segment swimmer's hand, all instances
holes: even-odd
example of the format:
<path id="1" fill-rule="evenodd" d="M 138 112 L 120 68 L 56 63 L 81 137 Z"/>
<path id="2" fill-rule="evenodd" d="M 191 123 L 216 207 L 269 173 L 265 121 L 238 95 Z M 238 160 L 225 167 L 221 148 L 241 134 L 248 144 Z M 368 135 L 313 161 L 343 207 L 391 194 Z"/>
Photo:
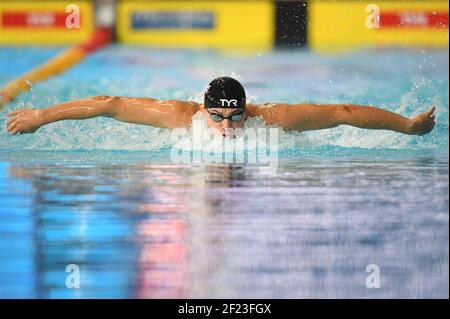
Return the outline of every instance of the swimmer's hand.
<path id="1" fill-rule="evenodd" d="M 33 133 L 37 130 L 42 126 L 42 114 L 41 110 L 31 109 L 21 109 L 10 112 L 6 115 L 11 118 L 7 122 L 7 131 L 13 135 L 20 133 Z"/>
<path id="2" fill-rule="evenodd" d="M 432 107 L 427 111 L 423 113 L 417 115 L 410 118 L 410 125 L 409 134 L 414 135 L 423 135 L 427 134 L 432 131 L 435 125 L 435 116 L 434 112 L 436 107 Z"/>

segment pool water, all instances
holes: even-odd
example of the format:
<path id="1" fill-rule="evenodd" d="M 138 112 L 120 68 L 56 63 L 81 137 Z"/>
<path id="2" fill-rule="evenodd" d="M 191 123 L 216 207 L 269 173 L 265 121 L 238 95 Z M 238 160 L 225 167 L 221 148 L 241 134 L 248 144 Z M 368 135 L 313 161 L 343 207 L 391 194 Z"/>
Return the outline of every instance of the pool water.
<path id="1" fill-rule="evenodd" d="M 374 49 L 336 55 L 322 55 L 308 51 L 295 50 L 240 54 L 233 52 L 167 50 L 139 47 L 111 46 L 96 53 L 66 73 L 37 85 L 0 113 L 0 297 L 11 298 L 448 298 L 449 264 L 449 116 L 449 51 L 445 50 Z M 22 107 L 42 108 L 57 103 L 93 95 L 149 96 L 164 99 L 189 99 L 201 102 L 203 88 L 212 78 L 222 75 L 235 76 L 243 82 L 250 100 L 255 103 L 273 102 L 350 103 L 374 105 L 409 116 L 436 105 L 437 123 L 432 133 L 422 137 L 405 135 L 386 131 L 371 131 L 345 126 L 328 130 L 283 134 L 280 139 L 278 171 L 270 172 L 257 165 L 193 165 L 171 163 L 170 130 L 120 123 L 107 118 L 53 123 L 31 135 L 11 136 L 5 131 L 6 111 Z M 4 48 L 0 49 L 0 85 L 59 52 L 62 48 Z M 68 288 L 66 267 L 72 263 L 79 267 L 79 289 Z M 379 288 L 367 288 L 368 264 L 378 267 Z"/>

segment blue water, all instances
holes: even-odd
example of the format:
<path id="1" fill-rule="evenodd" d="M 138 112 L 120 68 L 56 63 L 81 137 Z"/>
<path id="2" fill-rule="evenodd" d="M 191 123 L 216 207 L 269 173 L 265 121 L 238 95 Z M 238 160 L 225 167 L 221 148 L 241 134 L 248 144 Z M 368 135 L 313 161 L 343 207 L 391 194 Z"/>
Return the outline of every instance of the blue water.
<path id="1" fill-rule="evenodd" d="M 179 51 L 134 47 L 112 46 L 91 56 L 68 72 L 37 85 L 0 114 L 0 298 L 183 298 L 187 297 L 236 298 L 448 298 L 449 262 L 449 167 L 448 163 L 449 129 L 449 50 L 377 49 L 334 55 L 322 55 L 307 51 L 277 51 L 251 54 L 223 53 L 212 51 Z M 236 76 L 245 84 L 250 101 L 257 103 L 272 102 L 353 103 L 374 105 L 409 116 L 436 105 L 437 124 L 433 132 L 423 137 L 411 136 L 385 131 L 371 131 L 345 126 L 323 131 L 283 134 L 280 139 L 279 165 L 277 172 L 269 172 L 256 165 L 212 165 L 200 166 L 172 164 L 169 156 L 171 145 L 168 130 L 116 122 L 105 118 L 55 123 L 42 128 L 33 135 L 9 136 L 5 129 L 5 112 L 20 107 L 40 108 L 72 99 L 101 94 L 201 100 L 202 90 L 210 79 L 220 75 Z M 4 48 L 0 49 L 0 86 L 26 70 L 59 52 L 61 48 Z M 68 264 L 77 264 L 80 270 L 80 289 L 68 289 L 65 284 Z M 379 266 L 380 288 L 366 288 L 366 267 L 369 263 Z"/>

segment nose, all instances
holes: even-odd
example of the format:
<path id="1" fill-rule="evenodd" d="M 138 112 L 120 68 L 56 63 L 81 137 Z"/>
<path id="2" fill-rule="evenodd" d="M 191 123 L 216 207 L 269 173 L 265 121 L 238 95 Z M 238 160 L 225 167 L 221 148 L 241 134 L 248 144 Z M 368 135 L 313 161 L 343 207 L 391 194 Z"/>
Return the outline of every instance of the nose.
<path id="1" fill-rule="evenodd" d="M 224 119 L 221 124 L 221 132 L 223 137 L 225 137 L 229 136 L 231 132 L 228 130 L 226 129 L 232 129 L 233 127 L 231 121 L 228 119 Z"/>
<path id="2" fill-rule="evenodd" d="M 232 124 L 230 120 L 228 119 L 224 119 L 222 122 L 222 128 L 232 128 Z"/>

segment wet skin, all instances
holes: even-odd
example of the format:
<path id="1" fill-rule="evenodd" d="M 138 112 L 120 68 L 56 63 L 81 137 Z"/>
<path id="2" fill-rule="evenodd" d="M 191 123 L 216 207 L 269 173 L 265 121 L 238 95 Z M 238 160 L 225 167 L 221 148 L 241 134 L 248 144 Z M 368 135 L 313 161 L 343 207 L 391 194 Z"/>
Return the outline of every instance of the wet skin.
<path id="1" fill-rule="evenodd" d="M 371 106 L 344 104 L 303 104 L 269 103 L 259 105 L 247 104 L 242 119 L 237 122 L 228 119 L 218 122 L 213 121 L 208 111 L 227 117 L 240 112 L 240 109 L 230 108 L 210 108 L 206 111 L 203 105 L 195 102 L 174 100 L 159 100 L 151 98 L 135 98 L 108 96 L 96 96 L 64 103 L 42 109 L 20 109 L 8 113 L 7 130 L 12 134 L 33 133 L 42 126 L 61 120 L 76 120 L 87 119 L 99 116 L 109 117 L 124 122 L 146 125 L 163 128 L 172 128 L 185 127 L 191 125 L 193 115 L 200 111 L 206 116 L 208 125 L 218 134 L 227 135 L 227 128 L 242 128 L 247 117 L 261 117 L 269 125 L 275 125 L 286 131 L 305 131 L 331 128 L 341 125 L 349 125 L 361 128 L 389 130 L 411 135 L 425 135 L 433 130 L 435 123 L 434 106 L 425 112 L 409 117 L 405 117 L 399 114 Z"/>

